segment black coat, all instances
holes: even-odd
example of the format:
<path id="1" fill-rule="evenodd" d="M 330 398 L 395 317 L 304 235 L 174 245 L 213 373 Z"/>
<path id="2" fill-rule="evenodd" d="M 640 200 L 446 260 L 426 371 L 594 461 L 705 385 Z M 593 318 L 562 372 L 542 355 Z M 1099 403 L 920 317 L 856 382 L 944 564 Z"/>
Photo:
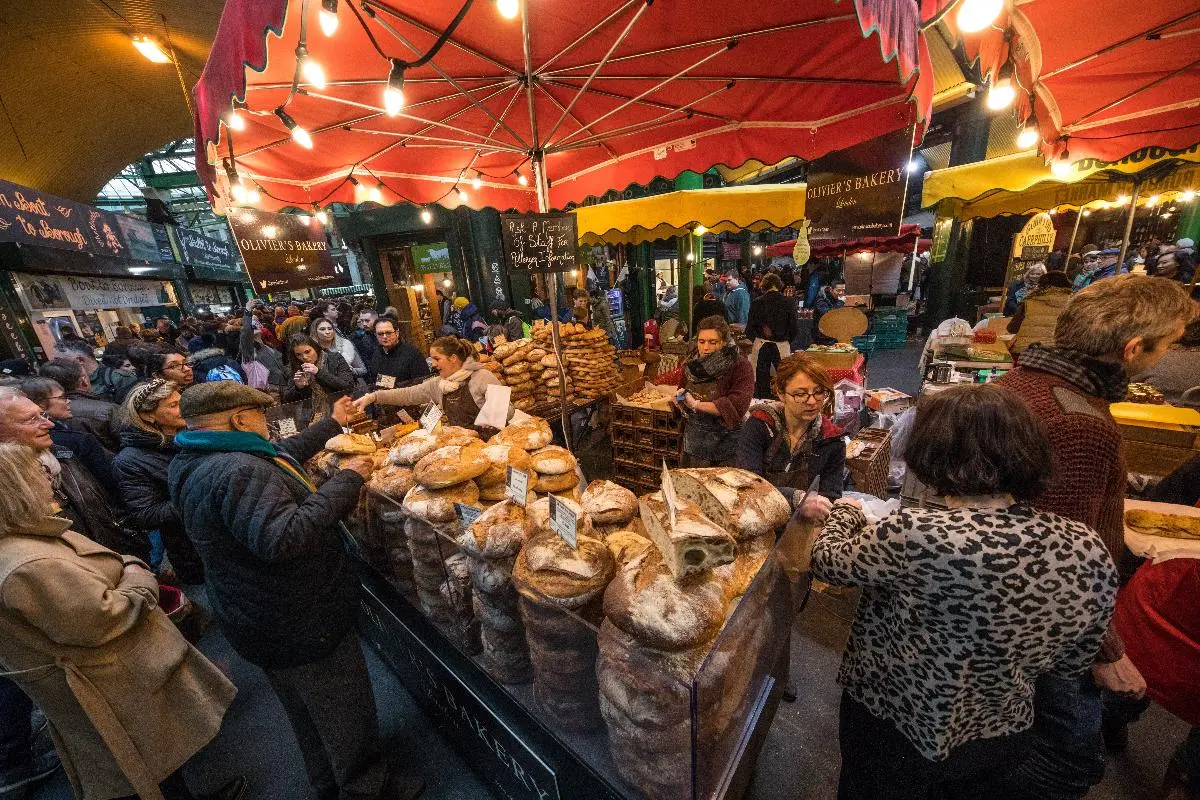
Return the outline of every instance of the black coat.
<path id="1" fill-rule="evenodd" d="M 340 470 L 314 493 L 266 456 L 236 452 L 206 452 L 183 450 L 171 462 L 168 484 L 171 496 L 204 563 L 209 592 L 216 617 L 236 651 L 253 664 L 266 668 L 286 668 L 310 663 L 327 656 L 354 627 L 357 597 L 355 580 L 340 535 L 339 522 L 354 510 L 364 481 L 356 472 Z M 326 441 L 342 431 L 336 420 L 324 419 L 295 436 L 277 445 L 302 463 L 320 451 Z"/>
<path id="2" fill-rule="evenodd" d="M 779 342 L 791 342 L 797 335 L 797 315 L 795 298 L 785 296 L 780 291 L 769 291 L 751 302 L 746 329 L 746 336 L 751 339 L 761 338 Z"/>
<path id="3" fill-rule="evenodd" d="M 114 457 L 104 448 L 96 437 L 86 432 L 69 428 L 64 421 L 56 421 L 50 433 L 51 438 L 55 445 L 69 450 L 112 496 L 117 497 L 119 481 L 113 465 Z"/>
<path id="4" fill-rule="evenodd" d="M 332 400 L 338 397 L 355 393 L 359 385 L 358 378 L 341 355 L 331 350 L 321 353 L 317 366 L 318 370 L 314 379 Z M 300 387 L 295 384 L 293 375 L 294 369 L 289 365 L 286 369 L 288 379 L 282 390 L 282 398 L 284 402 L 292 402 L 309 399 L 312 395 L 311 382 L 308 386 Z"/>
<path id="5" fill-rule="evenodd" d="M 61 473 L 54 482 L 55 497 L 62 507 L 62 515 L 72 520 L 71 529 L 118 553 L 134 556 L 148 564 L 150 560 L 150 546 L 148 538 L 130 529 L 124 522 L 125 512 L 116 499 L 109 495 L 99 481 L 70 450 L 54 444 L 51 451 L 61 466 Z"/>
<path id="6" fill-rule="evenodd" d="M 373 386 L 377 386 L 379 375 L 390 376 L 395 379 L 395 387 L 429 375 L 430 371 L 424 356 L 417 349 L 407 342 L 401 342 L 389 352 L 377 347 L 369 364 L 368 373 L 368 382 Z"/>
<path id="7" fill-rule="evenodd" d="M 122 448 L 114 460 L 114 467 L 120 483 L 120 496 L 128 515 L 125 520 L 129 526 L 144 532 L 159 530 L 171 564 L 180 580 L 188 584 L 198 584 L 204 581 L 203 563 L 185 532 L 182 519 L 171 501 L 167 486 L 167 474 L 171 462 L 178 451 L 171 439 L 127 425 L 121 432 Z"/>
<path id="8" fill-rule="evenodd" d="M 739 441 L 736 466 L 765 477 L 769 474 L 788 472 L 793 458 L 786 438 L 771 453 L 775 436 L 786 436 L 786 432 L 781 432 L 774 416 L 764 409 L 757 409 L 743 424 Z M 818 493 L 832 501 L 842 497 L 844 484 L 845 444 L 842 438 L 843 432 L 822 414 L 819 432 L 813 441 L 807 465 L 809 481 L 819 477 Z M 782 492 L 792 501 L 795 490 L 781 488 Z"/>
<path id="9" fill-rule="evenodd" d="M 119 434 L 120 408 L 114 403 L 91 393 L 73 390 L 65 395 L 71 402 L 72 416 L 65 423 L 68 428 L 90 434 L 96 437 L 104 448 L 114 455 L 119 449 Z"/>

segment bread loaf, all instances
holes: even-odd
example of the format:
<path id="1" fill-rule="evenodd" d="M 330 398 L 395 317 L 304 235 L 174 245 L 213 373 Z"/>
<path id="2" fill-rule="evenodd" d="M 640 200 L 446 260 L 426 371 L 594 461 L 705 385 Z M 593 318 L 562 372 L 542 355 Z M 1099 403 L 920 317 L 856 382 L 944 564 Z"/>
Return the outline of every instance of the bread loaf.
<path id="1" fill-rule="evenodd" d="M 503 487 L 507 480 L 507 468 L 511 466 L 516 469 L 526 472 L 531 470 L 529 454 L 518 446 L 506 443 L 499 444 L 489 444 L 484 447 L 483 454 L 489 463 L 489 468 L 476 479 L 482 491 L 488 487 L 498 486 Z"/>
<path id="2" fill-rule="evenodd" d="M 412 466 L 423 457 L 437 449 L 439 445 L 437 437 L 433 432 L 422 429 L 418 429 L 399 439 L 392 447 L 389 452 L 389 459 L 396 464 L 406 466 Z"/>
<path id="3" fill-rule="evenodd" d="M 413 487 L 405 496 L 403 503 L 404 508 L 409 514 L 427 522 L 438 523 L 454 521 L 457 516 L 454 504 L 477 505 L 479 501 L 479 491 L 473 480 L 443 489 L 428 489 L 419 485 Z"/>
<path id="4" fill-rule="evenodd" d="M 398 502 L 402 500 L 405 495 L 414 485 L 413 470 L 407 467 L 391 464 L 387 464 L 373 473 L 367 487 L 370 492 L 392 498 Z"/>
<path id="5" fill-rule="evenodd" d="M 618 571 L 626 564 L 630 562 L 653 547 L 653 543 L 643 535 L 627 530 L 621 530 L 606 534 L 604 540 L 613 556 Z"/>
<path id="6" fill-rule="evenodd" d="M 599 598 L 613 577 L 615 566 L 610 552 L 603 542 L 587 536 L 577 536 L 577 545 L 574 549 L 555 533 L 543 532 L 532 534 L 518 555 L 514 568 L 514 582 L 523 596 L 538 604 L 578 609 Z"/>
<path id="7" fill-rule="evenodd" d="M 638 510 L 637 496 L 631 491 L 610 481 L 598 480 L 590 483 L 583 492 L 582 507 L 596 525 L 624 524 L 628 522 Z"/>
<path id="8" fill-rule="evenodd" d="M 547 421 L 536 416 L 526 421 L 509 425 L 500 431 L 491 439 L 489 443 L 513 444 L 528 452 L 544 447 L 552 441 L 552 433 Z"/>
<path id="9" fill-rule="evenodd" d="M 652 540 L 660 551 L 667 566 L 676 577 L 683 577 L 705 571 L 719 565 L 732 562 L 736 555 L 736 544 L 732 536 L 702 513 L 697 505 L 687 500 L 679 499 L 675 524 L 671 525 L 667 508 L 659 492 L 640 499 L 641 518 Z"/>
<path id="10" fill-rule="evenodd" d="M 604 614 L 613 624 L 633 636 L 643 645 L 657 650 L 670 651 L 690 649 L 713 638 L 724 623 L 727 612 L 725 585 L 708 571 L 677 581 L 656 549 L 649 548 L 622 567 L 607 588 L 604 600 Z"/>
<path id="11" fill-rule="evenodd" d="M 566 449 L 558 446 L 550 445 L 535 451 L 531 452 L 531 466 L 534 471 L 540 474 L 559 475 L 574 471 L 576 467 L 576 461 L 573 455 Z"/>
<path id="12" fill-rule="evenodd" d="M 472 523 L 458 540 L 460 546 L 471 555 L 490 559 L 516 555 L 527 537 L 527 527 L 525 509 L 511 500 L 505 500 L 488 508 Z"/>
<path id="13" fill-rule="evenodd" d="M 567 492 L 573 488 L 577 487 L 579 483 L 578 475 L 573 471 L 559 475 L 538 474 L 534 483 L 533 488 L 536 492 L 545 493 Z"/>
<path id="14" fill-rule="evenodd" d="M 774 531 L 787 522 L 791 513 L 790 504 L 776 488 L 763 478 L 745 470 L 726 467 L 674 469 L 671 474 L 677 495 L 695 503 L 706 516 L 730 532 L 739 540 L 755 538 Z"/>
<path id="15" fill-rule="evenodd" d="M 414 467 L 413 473 L 415 481 L 429 489 L 442 489 L 472 480 L 486 472 L 492 464 L 483 453 L 484 447 L 482 441 L 476 440 L 467 445 L 451 445 L 440 448 L 421 458 Z"/>
<path id="16" fill-rule="evenodd" d="M 335 436 L 325 442 L 324 450 L 344 455 L 370 455 L 376 451 L 376 443 L 371 437 L 354 433 L 344 433 Z"/>

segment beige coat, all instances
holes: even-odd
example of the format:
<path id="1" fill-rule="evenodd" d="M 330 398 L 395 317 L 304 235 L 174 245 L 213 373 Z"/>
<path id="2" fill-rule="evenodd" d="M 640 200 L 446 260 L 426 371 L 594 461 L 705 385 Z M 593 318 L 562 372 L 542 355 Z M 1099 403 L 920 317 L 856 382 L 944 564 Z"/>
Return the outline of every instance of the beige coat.
<path id="1" fill-rule="evenodd" d="M 1071 296 L 1071 289 L 1063 287 L 1048 287 L 1028 294 L 1024 300 L 1024 317 L 1010 347 L 1013 354 L 1018 354 L 1031 344 L 1037 342 L 1050 346 L 1054 346 L 1054 333 L 1056 324 Z"/>
<path id="2" fill-rule="evenodd" d="M 50 516 L 20 531 L 0 534 L 0 672 L 14 679 L 44 711 L 64 768 L 79 800 L 103 800 L 137 793 L 144 800 L 161 800 L 158 784 L 214 737 L 237 690 L 215 666 L 189 644 L 157 606 L 158 588 L 154 576 L 141 570 L 125 573 L 124 564 L 141 562 L 109 550 L 70 530 L 68 521 Z"/>

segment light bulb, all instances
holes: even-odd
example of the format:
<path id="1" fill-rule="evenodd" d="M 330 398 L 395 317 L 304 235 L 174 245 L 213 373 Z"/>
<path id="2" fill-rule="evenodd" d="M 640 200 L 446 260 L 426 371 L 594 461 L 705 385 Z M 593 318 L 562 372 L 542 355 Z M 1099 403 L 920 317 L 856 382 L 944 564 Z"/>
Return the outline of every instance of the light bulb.
<path id="1" fill-rule="evenodd" d="M 519 0 L 497 0 L 497 9 L 501 16 L 506 19 L 515 19 L 520 11 L 520 5 Z"/>
<path id="2" fill-rule="evenodd" d="M 911 159 L 907 162 L 906 169 L 909 174 L 917 172 L 920 166 L 919 160 L 914 159 Z"/>
<path id="3" fill-rule="evenodd" d="M 963 0 L 958 10 L 956 20 L 958 29 L 965 33 L 972 33 L 982 31 L 994 22 L 1004 8 L 1004 0 Z"/>
<path id="4" fill-rule="evenodd" d="M 306 129 L 296 124 L 291 130 L 291 136 L 296 143 L 307 149 L 313 149 L 313 141 L 310 133 Z"/>
<path id="5" fill-rule="evenodd" d="M 404 79 L 404 70 L 399 60 L 392 60 L 386 88 L 384 92 L 384 105 L 386 113 L 390 116 L 397 116 L 405 105 L 405 98 L 403 93 Z"/>
<path id="6" fill-rule="evenodd" d="M 1012 105 L 1016 96 L 1016 91 L 1011 79 L 1007 78 L 998 79 L 989 89 L 985 101 L 987 108 L 994 111 L 1002 110 Z"/>
<path id="7" fill-rule="evenodd" d="M 261 200 L 261 195 L 257 189 L 258 188 L 252 188 L 247 191 L 247 197 L 246 202 L 251 205 L 256 204 Z"/>
<path id="8" fill-rule="evenodd" d="M 1148 198 L 1146 203 L 1147 207 L 1153 207 L 1159 203 L 1160 197 L 1159 195 L 1153 195 Z"/>
<path id="9" fill-rule="evenodd" d="M 1053 175 L 1060 178 L 1070 177 L 1072 169 L 1070 162 L 1063 160 L 1053 162 L 1050 166 L 1050 169 Z"/>
<path id="10" fill-rule="evenodd" d="M 422 222 L 427 225 L 431 223 L 433 219 L 433 216 L 430 210 L 426 208 L 421 210 L 420 217 Z"/>
<path id="11" fill-rule="evenodd" d="M 463 189 L 459 188 L 457 190 L 457 198 L 460 203 L 466 203 L 468 200 L 468 195 Z"/>
<path id="12" fill-rule="evenodd" d="M 701 224 L 697 224 L 693 230 L 694 235 L 698 236 L 702 236 L 709 231 L 705 226 Z"/>
<path id="13" fill-rule="evenodd" d="M 315 216 L 318 221 L 323 225 L 327 225 L 329 221 L 328 214 L 324 209 L 316 211 Z"/>
<path id="14" fill-rule="evenodd" d="M 1190 189 L 1183 192 L 1179 199 L 1185 202 L 1191 202 L 1196 196 L 1196 192 Z"/>
<path id="15" fill-rule="evenodd" d="M 1081 216 L 1086 218 L 1086 217 L 1090 216 L 1091 211 L 1087 209 L 1083 209 L 1081 213 Z"/>
<path id="16" fill-rule="evenodd" d="M 245 130 L 246 124 L 245 119 L 237 109 L 232 109 L 226 116 L 225 120 L 228 127 L 232 130 L 237 131 L 241 131 Z"/>
<path id="17" fill-rule="evenodd" d="M 528 178 L 522 173 L 518 172 L 518 183 L 522 186 L 528 186 Z"/>
<path id="18" fill-rule="evenodd" d="M 453 284 L 451 280 L 446 278 L 443 282 L 443 286 L 446 288 L 451 288 Z"/>
<path id="19" fill-rule="evenodd" d="M 370 200 L 378 204 L 383 204 L 382 184 L 370 188 L 369 194 Z"/>
<path id="20" fill-rule="evenodd" d="M 1023 150 L 1032 148 L 1037 145 L 1040 135 L 1035 125 L 1029 125 L 1021 129 L 1016 139 L 1016 144 L 1018 148 Z"/>
<path id="21" fill-rule="evenodd" d="M 1122 206 L 1129 202 L 1129 196 L 1124 194 L 1119 195 L 1115 202 L 1116 206 Z"/>
<path id="22" fill-rule="evenodd" d="M 482 182 L 480 177 L 478 173 L 472 180 L 472 186 L 476 191 L 480 190 L 482 186 Z"/>
<path id="23" fill-rule="evenodd" d="M 761 256 L 763 252 L 763 249 L 761 245 L 755 245 L 752 250 L 754 256 Z"/>
<path id="24" fill-rule="evenodd" d="M 154 63 L 168 63 L 172 60 L 153 37 L 143 35 L 133 37 L 132 42 L 135 48 L 146 58 Z"/>
<path id="25" fill-rule="evenodd" d="M 272 225 L 266 225 L 262 227 L 262 234 L 268 238 L 274 238 L 277 236 L 278 230 L 276 226 Z"/>
<path id="26" fill-rule="evenodd" d="M 689 262 L 694 262 L 696 259 L 695 253 L 689 252 L 686 255 L 686 260 Z"/>
<path id="27" fill-rule="evenodd" d="M 305 80 L 317 89 L 324 89 L 327 84 L 325 73 L 320 63 L 310 56 L 302 57 L 301 72 Z"/>
<path id="28" fill-rule="evenodd" d="M 322 0 L 322 6 L 318 18 L 321 29 L 325 36 L 330 37 L 334 35 L 338 27 L 338 18 L 337 14 L 338 4 L 337 0 Z"/>
<path id="29" fill-rule="evenodd" d="M 313 218 L 307 215 L 303 214 L 298 214 L 297 217 L 299 221 L 306 225 L 310 225 Z"/>

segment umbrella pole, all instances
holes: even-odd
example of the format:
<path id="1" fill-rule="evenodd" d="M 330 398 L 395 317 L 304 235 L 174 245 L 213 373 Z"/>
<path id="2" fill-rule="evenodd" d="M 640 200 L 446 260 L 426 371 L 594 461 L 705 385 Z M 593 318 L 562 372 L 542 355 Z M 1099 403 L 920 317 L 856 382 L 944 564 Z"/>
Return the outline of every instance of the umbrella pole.
<path id="1" fill-rule="evenodd" d="M 1077 237 L 1077 233 L 1079 228 L 1081 219 L 1083 215 L 1083 209 L 1082 206 L 1077 209 L 1077 213 L 1069 243 L 1066 253 L 1067 258 L 1069 259 L 1073 252 L 1073 247 Z"/>
<path id="2" fill-rule="evenodd" d="M 917 267 L 917 260 L 920 237 L 919 230 L 917 236 L 913 249 L 910 267 L 910 273 L 907 290 L 910 296 L 911 303 L 911 295 L 915 281 L 915 274 Z"/>
<path id="3" fill-rule="evenodd" d="M 559 289 L 559 277 L 557 273 L 550 273 L 550 282 L 549 301 L 551 316 L 552 342 L 557 364 L 560 390 L 559 395 L 560 417 L 565 447 L 573 452 L 569 422 L 566 373 L 563 365 L 558 313 L 557 297 Z M 544 155 L 538 150 L 532 160 L 539 213 L 549 212 L 548 191 L 548 182 L 545 174 Z"/>
<path id="4" fill-rule="evenodd" d="M 1133 189 L 1130 201 L 1130 209 L 1127 217 L 1119 259 L 1117 266 L 1116 274 L 1120 275 L 1125 261 L 1126 255 L 1130 242 L 1131 232 L 1134 220 L 1140 187 L 1140 181 L 1135 181 L 1133 185 Z"/>

